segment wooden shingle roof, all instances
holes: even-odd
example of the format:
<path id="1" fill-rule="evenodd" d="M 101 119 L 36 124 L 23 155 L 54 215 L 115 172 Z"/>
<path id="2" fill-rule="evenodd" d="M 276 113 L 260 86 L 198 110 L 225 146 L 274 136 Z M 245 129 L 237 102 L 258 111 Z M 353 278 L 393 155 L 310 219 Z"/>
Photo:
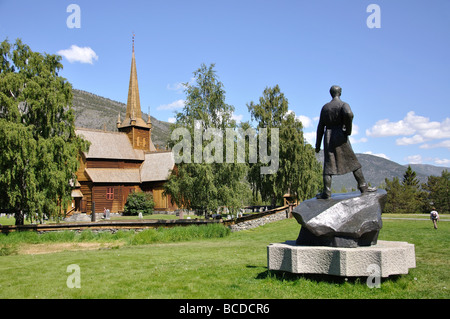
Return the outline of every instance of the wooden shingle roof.
<path id="1" fill-rule="evenodd" d="M 140 177 L 140 169 L 122 169 L 100 168 L 86 168 L 85 170 L 92 182 L 97 183 L 132 183 L 136 184 L 141 182 Z"/>
<path id="2" fill-rule="evenodd" d="M 170 174 L 175 165 L 174 157 L 172 151 L 167 152 L 145 153 L 145 160 L 141 167 L 141 181 L 144 182 L 159 181 L 163 181 L 168 180 Z"/>
<path id="3" fill-rule="evenodd" d="M 144 159 L 144 152 L 141 150 L 134 150 L 128 137 L 125 133 L 102 131 L 99 130 L 76 128 L 76 134 L 83 137 L 91 143 L 88 153 L 85 153 L 86 158 L 107 159 L 137 160 L 142 162 Z"/>

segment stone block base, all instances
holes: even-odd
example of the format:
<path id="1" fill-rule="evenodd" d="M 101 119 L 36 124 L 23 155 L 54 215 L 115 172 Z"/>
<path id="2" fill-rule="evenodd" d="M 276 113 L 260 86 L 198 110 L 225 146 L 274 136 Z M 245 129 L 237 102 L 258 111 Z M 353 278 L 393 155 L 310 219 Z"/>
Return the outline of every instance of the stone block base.
<path id="1" fill-rule="evenodd" d="M 406 242 L 386 241 L 379 240 L 376 245 L 364 247 L 349 248 L 318 246 L 297 246 L 295 241 L 287 241 L 284 243 L 277 243 L 268 245 L 267 250 L 267 262 L 269 270 L 278 270 L 301 274 L 324 274 L 349 277 L 356 276 L 368 276 L 373 275 L 373 265 L 378 266 L 380 277 L 387 277 L 391 275 L 407 274 L 410 268 L 416 268 L 414 245 Z"/>

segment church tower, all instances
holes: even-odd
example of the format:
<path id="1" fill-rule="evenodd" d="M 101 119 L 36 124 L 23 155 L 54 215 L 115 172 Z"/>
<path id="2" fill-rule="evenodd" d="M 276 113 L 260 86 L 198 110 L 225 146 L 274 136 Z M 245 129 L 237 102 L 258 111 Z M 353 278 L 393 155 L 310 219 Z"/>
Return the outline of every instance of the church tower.
<path id="1" fill-rule="evenodd" d="M 118 130 L 127 134 L 134 148 L 146 151 L 154 151 L 155 148 L 151 140 L 151 132 L 152 126 L 150 118 L 150 114 L 147 122 L 143 121 L 141 111 L 139 93 L 135 58 L 134 43 L 134 35 L 133 33 L 132 44 L 132 58 L 129 85 L 126 114 L 123 123 L 120 119 L 120 113 L 117 123 Z"/>

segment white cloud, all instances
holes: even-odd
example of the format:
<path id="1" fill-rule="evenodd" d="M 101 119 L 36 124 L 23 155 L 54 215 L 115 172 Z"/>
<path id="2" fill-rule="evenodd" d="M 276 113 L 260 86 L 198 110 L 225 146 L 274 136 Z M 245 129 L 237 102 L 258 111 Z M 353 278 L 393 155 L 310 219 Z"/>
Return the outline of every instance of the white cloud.
<path id="1" fill-rule="evenodd" d="M 365 137 L 360 138 L 358 139 L 353 136 L 355 136 L 359 134 L 359 126 L 355 124 L 353 124 L 352 127 L 352 131 L 351 136 L 349 136 L 350 143 L 353 144 L 364 143 L 368 142 L 368 139 Z"/>
<path id="2" fill-rule="evenodd" d="M 396 140 L 396 145 L 408 145 L 425 143 L 425 142 L 437 139 L 450 138 L 450 118 L 445 118 L 442 122 L 432 121 L 426 117 L 416 115 L 414 111 L 409 111 L 403 120 L 395 122 L 391 122 L 387 119 L 376 122 L 374 126 L 366 131 L 366 135 L 373 137 L 404 136 Z M 450 147 L 448 141 L 431 145 L 425 144 L 421 146 L 421 148 Z"/>
<path id="3" fill-rule="evenodd" d="M 237 115 L 233 113 L 231 117 L 232 119 L 236 121 L 236 123 L 240 123 L 242 121 L 243 117 L 243 115 L 241 114 Z"/>
<path id="4" fill-rule="evenodd" d="M 307 128 L 312 126 L 312 121 L 309 117 L 302 115 L 300 115 L 296 117 L 297 119 L 301 121 L 304 128 Z"/>
<path id="5" fill-rule="evenodd" d="M 168 122 L 171 123 L 175 123 L 176 122 L 176 118 L 172 117 L 170 117 L 169 119 L 168 117 Z"/>
<path id="6" fill-rule="evenodd" d="M 436 158 L 435 161 L 436 164 L 439 165 L 446 166 L 450 166 L 450 159 L 442 159 Z"/>
<path id="7" fill-rule="evenodd" d="M 368 152 L 364 152 L 363 154 L 367 154 L 376 156 L 386 159 L 390 160 L 388 159 L 390 158 L 386 155 L 382 153 L 374 153 L 371 151 L 366 151 Z"/>
<path id="8" fill-rule="evenodd" d="M 186 87 L 184 82 L 177 82 L 173 84 L 167 84 L 167 87 L 166 87 L 168 90 L 175 91 L 178 93 L 182 93 Z M 195 82 L 195 78 L 193 77 L 191 77 L 191 78 L 187 84 L 187 85 L 191 85 Z"/>
<path id="9" fill-rule="evenodd" d="M 173 110 L 183 108 L 185 104 L 185 101 L 181 99 L 178 100 L 168 104 L 158 106 L 157 109 L 158 110 Z"/>
<path id="10" fill-rule="evenodd" d="M 292 113 L 293 115 L 294 113 L 295 118 L 301 122 L 303 127 L 303 128 L 307 128 L 312 126 L 313 122 L 312 119 L 307 116 L 303 115 L 296 116 L 294 111 L 292 110 L 288 110 L 286 114 L 287 115 Z"/>
<path id="11" fill-rule="evenodd" d="M 295 117 L 295 112 L 293 110 L 289 110 L 285 113 L 287 114 L 285 115 L 294 114 Z"/>
<path id="12" fill-rule="evenodd" d="M 93 50 L 89 47 L 79 47 L 76 45 L 71 45 L 70 49 L 60 50 L 56 53 L 63 56 L 71 63 L 76 62 L 93 64 L 94 60 L 98 61 L 98 57 L 94 50 Z"/>
<path id="13" fill-rule="evenodd" d="M 425 142 L 424 136 L 417 134 L 411 137 L 405 137 L 397 139 L 396 142 L 397 145 L 406 145 L 417 144 Z"/>
<path id="14" fill-rule="evenodd" d="M 355 139 L 354 137 L 350 136 L 349 139 L 351 144 L 365 143 L 369 140 L 368 139 L 364 137 L 359 139 Z"/>
<path id="15" fill-rule="evenodd" d="M 316 132 L 306 132 L 302 135 L 304 135 L 304 137 L 308 143 L 314 146 L 315 146 L 316 138 Z"/>
<path id="16" fill-rule="evenodd" d="M 366 130 L 366 135 L 373 137 L 383 137 L 392 136 L 405 135 L 409 135 L 414 134 L 415 130 L 411 128 L 402 120 L 395 122 L 391 122 L 387 119 L 378 121 L 371 129 Z"/>
<path id="17" fill-rule="evenodd" d="M 177 82 L 177 83 L 170 85 L 172 84 L 167 84 L 167 89 L 169 90 L 176 91 L 180 93 L 184 90 L 185 86 L 181 82 Z"/>
<path id="18" fill-rule="evenodd" d="M 450 150 L 450 140 L 445 140 L 443 141 L 435 144 L 431 144 L 431 145 L 427 143 L 420 146 L 420 148 L 424 149 L 441 148 L 446 148 Z"/>
<path id="19" fill-rule="evenodd" d="M 422 162 L 422 156 L 420 155 L 411 155 L 413 156 L 409 156 L 404 159 L 408 162 L 406 163 L 413 164 L 421 164 Z"/>

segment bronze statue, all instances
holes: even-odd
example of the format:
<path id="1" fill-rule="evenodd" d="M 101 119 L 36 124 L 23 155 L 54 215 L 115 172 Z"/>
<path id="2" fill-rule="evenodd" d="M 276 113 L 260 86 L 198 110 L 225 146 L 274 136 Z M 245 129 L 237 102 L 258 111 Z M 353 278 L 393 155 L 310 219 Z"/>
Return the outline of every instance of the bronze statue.
<path id="1" fill-rule="evenodd" d="M 324 160 L 323 179 L 324 187 L 322 193 L 318 194 L 316 198 L 327 199 L 331 197 L 331 189 L 332 175 L 340 175 L 352 172 L 358 184 L 358 189 L 363 193 L 376 191 L 376 188 L 369 187 L 365 181 L 361 168 L 361 165 L 357 159 L 352 149 L 348 136 L 351 136 L 352 128 L 353 114 L 349 105 L 340 99 L 342 90 L 339 86 L 333 85 L 330 89 L 332 100 L 328 103 L 324 105 L 321 111 L 319 123 L 317 128 L 316 147 L 316 154 L 320 151 L 321 142 L 323 137 L 324 143 Z"/>

